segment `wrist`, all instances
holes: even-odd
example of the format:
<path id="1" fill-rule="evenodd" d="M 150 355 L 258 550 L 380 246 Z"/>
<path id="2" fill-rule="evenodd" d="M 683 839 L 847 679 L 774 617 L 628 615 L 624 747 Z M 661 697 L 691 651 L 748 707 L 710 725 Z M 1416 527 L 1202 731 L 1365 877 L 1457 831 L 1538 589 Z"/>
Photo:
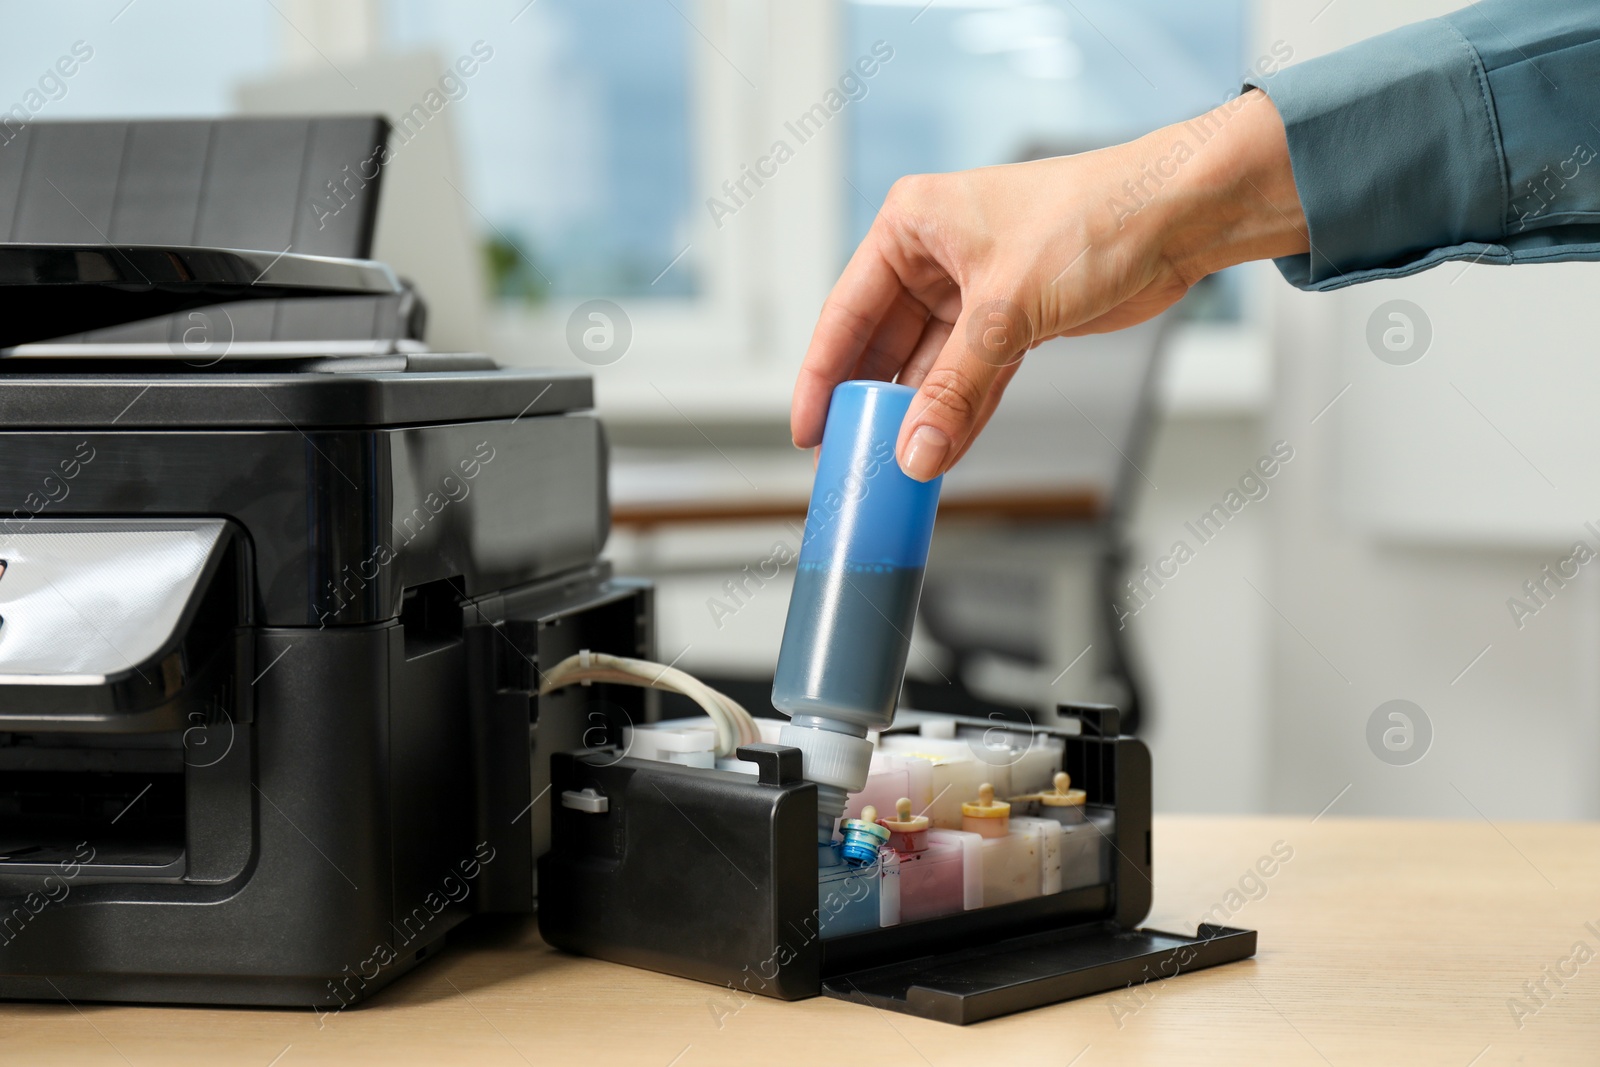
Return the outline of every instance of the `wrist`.
<path id="1" fill-rule="evenodd" d="M 1268 95 L 1253 89 L 1206 114 L 1154 134 L 1155 143 L 1186 144 L 1193 152 L 1172 180 L 1158 223 L 1163 255 L 1189 283 L 1236 263 L 1307 252 L 1308 231 L 1294 182 L 1284 125 Z"/>

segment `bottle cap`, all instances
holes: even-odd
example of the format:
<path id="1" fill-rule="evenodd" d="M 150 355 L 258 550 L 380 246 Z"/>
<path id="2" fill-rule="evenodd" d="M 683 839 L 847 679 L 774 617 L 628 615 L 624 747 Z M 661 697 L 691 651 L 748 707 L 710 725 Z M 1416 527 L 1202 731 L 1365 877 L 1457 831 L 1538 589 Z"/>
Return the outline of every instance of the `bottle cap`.
<path id="1" fill-rule="evenodd" d="M 890 835 L 890 830 L 878 824 L 876 808 L 868 804 L 862 811 L 859 819 L 845 819 L 842 828 L 845 832 L 867 835 L 880 841 L 887 841 Z"/>
<path id="2" fill-rule="evenodd" d="M 878 850 L 891 836 L 890 831 L 876 823 L 876 808 L 869 805 L 861 811 L 861 818 L 844 820 L 841 829 L 843 838 L 841 852 L 844 859 L 855 866 L 872 864 L 878 857 Z"/>
<path id="3" fill-rule="evenodd" d="M 1084 790 L 1070 788 L 1071 778 L 1066 772 L 1058 772 L 1054 775 L 1052 791 L 1029 794 L 1012 798 L 1013 802 L 1029 802 L 1036 801 L 1046 807 L 1072 807 L 1083 806 L 1086 802 L 1086 794 Z"/>
<path id="4" fill-rule="evenodd" d="M 911 811 L 911 800 L 903 797 L 897 801 L 895 817 L 878 820 L 879 824 L 890 831 L 898 833 L 914 833 L 927 830 L 930 826 L 930 819 L 924 815 L 913 815 Z"/>
<path id="5" fill-rule="evenodd" d="M 980 818 L 1008 818 L 1010 811 L 1010 804 L 1003 801 L 996 801 L 994 797 L 994 789 L 991 783 L 982 783 L 977 801 L 964 802 L 962 806 L 963 817 Z"/>

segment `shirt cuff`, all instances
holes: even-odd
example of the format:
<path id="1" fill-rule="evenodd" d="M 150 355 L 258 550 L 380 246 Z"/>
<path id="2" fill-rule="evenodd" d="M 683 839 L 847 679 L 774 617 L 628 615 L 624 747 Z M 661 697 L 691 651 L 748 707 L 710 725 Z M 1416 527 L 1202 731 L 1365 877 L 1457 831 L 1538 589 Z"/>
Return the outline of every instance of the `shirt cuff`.
<path id="1" fill-rule="evenodd" d="M 1379 277 L 1412 273 L 1445 259 L 1480 253 L 1504 238 L 1507 200 L 1501 142 L 1484 70 L 1476 51 L 1452 25 L 1434 18 L 1245 82 L 1268 93 L 1284 122 L 1294 179 L 1308 226 L 1310 252 L 1275 261 L 1286 279 L 1303 290 L 1328 290 Z"/>

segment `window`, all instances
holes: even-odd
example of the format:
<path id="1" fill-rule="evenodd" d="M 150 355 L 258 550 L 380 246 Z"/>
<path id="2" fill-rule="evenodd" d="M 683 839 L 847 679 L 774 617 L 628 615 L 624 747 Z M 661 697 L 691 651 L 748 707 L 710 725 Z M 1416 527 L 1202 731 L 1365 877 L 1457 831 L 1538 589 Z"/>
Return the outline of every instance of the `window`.
<path id="1" fill-rule="evenodd" d="M 846 175 L 851 186 L 848 236 L 852 245 L 864 234 L 890 185 L 902 174 L 952 170 L 1086 150 L 1117 143 L 1217 106 L 1243 82 L 1244 0 L 933 0 L 848 0 L 845 27 L 846 51 L 853 56 L 884 40 L 896 48 L 894 61 L 855 108 Z"/>
<path id="2" fill-rule="evenodd" d="M 822 0 L 622 0 L 590 6 L 571 0 L 541 0 L 514 27 L 527 38 L 510 67 L 542 70 L 526 88 L 510 87 L 499 120 L 464 116 L 464 122 L 485 124 L 466 149 L 469 162 L 478 162 L 487 206 L 533 220 L 536 256 L 563 255 L 572 272 L 543 305 L 501 303 L 490 345 L 502 361 L 567 361 L 568 319 L 580 302 L 595 297 L 615 299 L 631 323 L 631 349 L 617 364 L 582 367 L 595 375 L 601 407 L 608 416 L 677 423 L 706 416 L 780 418 L 818 308 L 838 270 L 843 231 L 839 184 L 848 124 L 836 118 L 800 145 L 785 125 L 810 109 L 842 76 L 839 4 Z M 507 165 L 492 143 L 507 123 L 535 124 L 518 167 L 564 172 L 541 186 Z M 593 194 L 596 216 L 586 221 L 554 218 L 563 207 L 531 202 L 567 191 L 572 205 Z M 442 18 L 443 5 L 429 0 L 389 0 Z M 786 137 L 795 152 L 779 165 L 761 161 Z M 438 31 L 396 20 L 396 31 L 425 39 Z M 520 28 L 550 3 L 539 35 Z M 542 126 L 545 110 L 576 113 Z M 767 171 L 759 185 L 747 175 Z"/>
<path id="3" fill-rule="evenodd" d="M 231 110 L 234 86 L 240 81 L 272 70 L 280 60 L 278 17 L 267 4 L 218 5 L 208 0 L 164 0 L 160 5 L 119 0 L 96 0 L 92 3 L 7 5 L 0 28 L 0 112 L 21 105 L 37 121 L 83 118 L 179 117 L 222 114 Z M 69 77 L 42 80 L 58 59 L 80 41 L 90 54 Z"/>
<path id="4" fill-rule="evenodd" d="M 881 41 L 894 47 L 895 57 L 854 108 L 845 174 L 847 208 L 843 240 L 846 253 L 862 238 L 893 181 L 904 174 L 954 170 L 1088 150 L 1118 143 L 1211 109 L 1239 90 L 1245 76 L 1246 0 L 932 0 L 846 0 L 845 50 L 855 56 Z M 1237 318 L 1239 281 L 1228 271 L 1199 285 L 1187 303 L 1190 317 Z"/>
<path id="5" fill-rule="evenodd" d="M 484 231 L 497 293 L 502 299 L 534 302 L 550 298 L 627 297 L 688 298 L 700 292 L 695 258 L 678 256 L 691 241 L 693 155 L 689 23 L 670 3 L 630 0 L 545 0 L 525 6 L 498 0 L 441 3 L 436 0 L 391 0 L 384 21 L 388 45 L 397 50 L 433 49 L 449 58 L 484 40 L 494 51 L 494 60 L 469 106 L 460 108 L 464 168 L 473 186 L 473 201 L 494 226 Z"/>
<path id="6" fill-rule="evenodd" d="M 57 58 L 82 39 L 94 54 L 70 80 L 44 94 L 36 118 L 226 114 L 241 83 L 395 53 L 430 51 L 447 63 L 483 41 L 495 52 L 452 107 L 475 234 L 488 258 L 496 303 L 489 344 L 502 361 L 564 364 L 595 372 L 607 412 L 676 419 L 661 398 L 746 415 L 780 415 L 821 301 L 894 180 L 904 173 L 945 170 L 1100 146 L 1202 111 L 1238 87 L 1244 68 L 1246 0 L 480 0 L 297 0 L 220 6 L 200 0 L 97 0 L 79 5 L 24 5 L 6 15 L 0 53 L 0 110 L 24 99 Z M 567 321 L 577 304 L 596 297 L 617 301 L 631 320 L 633 350 L 616 366 L 588 368 L 568 352 Z M 841 94 L 848 101 L 824 121 L 818 108 Z M 781 140 L 793 155 L 763 165 Z M 863 57 L 875 73 L 859 77 Z"/>

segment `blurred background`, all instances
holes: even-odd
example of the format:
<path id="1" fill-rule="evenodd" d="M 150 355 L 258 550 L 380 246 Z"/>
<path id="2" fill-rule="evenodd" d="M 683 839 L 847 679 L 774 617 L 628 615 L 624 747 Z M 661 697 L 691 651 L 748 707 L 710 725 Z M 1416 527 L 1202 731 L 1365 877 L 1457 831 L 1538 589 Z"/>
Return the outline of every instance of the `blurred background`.
<path id="1" fill-rule="evenodd" d="M 810 460 L 788 444 L 788 395 L 819 305 L 896 177 L 1093 149 L 1208 110 L 1237 92 L 1243 79 L 1458 5 L 1406 0 L 506 0 L 110 0 L 57 6 L 0 0 L 0 126 L 50 118 L 385 111 L 397 127 L 376 251 L 423 291 L 435 350 L 486 350 L 503 363 L 592 370 L 614 447 L 612 560 L 659 583 L 659 654 L 765 707 L 810 478 Z M 1418 277 L 1322 295 L 1296 293 L 1264 263 L 1212 277 L 1163 320 L 1115 336 L 1048 343 L 1030 355 L 981 445 L 949 478 L 909 674 L 907 704 L 1043 722 L 1059 700 L 1109 700 L 1127 707 L 1154 751 L 1158 810 L 1587 819 L 1600 815 L 1600 588 L 1575 546 L 1600 553 L 1600 381 L 1594 265 L 1507 269 L 1455 263 Z M 58 57 L 87 53 L 70 78 L 51 72 Z"/>

